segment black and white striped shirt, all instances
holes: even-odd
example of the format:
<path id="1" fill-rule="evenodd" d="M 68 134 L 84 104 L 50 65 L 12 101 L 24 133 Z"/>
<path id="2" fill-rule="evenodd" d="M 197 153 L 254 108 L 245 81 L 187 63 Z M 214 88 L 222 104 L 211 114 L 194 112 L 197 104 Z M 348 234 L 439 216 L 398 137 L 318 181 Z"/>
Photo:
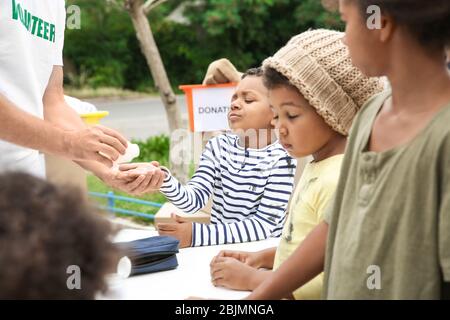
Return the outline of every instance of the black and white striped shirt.
<path id="1" fill-rule="evenodd" d="M 270 237 L 280 237 L 286 215 L 287 204 L 293 189 L 296 160 L 290 157 L 278 142 L 261 149 L 246 149 L 238 145 L 238 136 L 231 134 L 224 134 L 209 140 L 200 160 L 199 167 L 190 181 L 184 186 L 169 174 L 165 180 L 160 190 L 175 206 L 187 213 L 194 213 L 203 208 L 211 196 L 213 201 L 211 215 L 211 225 L 193 223 L 192 246 L 199 246 L 246 242 L 261 240 Z"/>

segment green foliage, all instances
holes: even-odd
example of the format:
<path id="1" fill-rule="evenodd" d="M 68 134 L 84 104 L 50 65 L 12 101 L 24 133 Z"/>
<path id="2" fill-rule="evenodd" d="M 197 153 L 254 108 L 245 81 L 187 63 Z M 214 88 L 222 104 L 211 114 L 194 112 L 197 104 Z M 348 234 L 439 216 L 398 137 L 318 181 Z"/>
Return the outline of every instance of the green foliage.
<path id="1" fill-rule="evenodd" d="M 152 137 L 145 141 L 132 141 L 140 146 L 140 156 L 132 162 L 146 162 L 157 161 L 164 166 L 168 166 L 169 162 L 169 157 L 170 141 L 168 135 L 161 135 Z"/>
<path id="2" fill-rule="evenodd" d="M 343 29 L 337 14 L 327 12 L 323 9 L 319 0 L 215 0 L 193 1 L 172 0 L 165 3 L 152 11 L 149 16 L 150 23 L 164 63 L 172 84 L 176 88 L 181 84 L 200 83 L 209 64 L 217 58 L 227 57 L 241 70 L 258 65 L 268 56 L 272 55 L 293 36 L 310 28 L 325 28 Z M 114 86 L 129 89 L 146 91 L 154 86 L 145 60 L 142 54 L 128 13 L 121 7 L 113 6 L 105 0 L 98 1 L 86 0 L 66 0 L 67 5 L 74 4 L 80 6 L 82 15 L 82 30 L 68 30 L 66 34 L 65 55 L 75 66 L 77 72 L 82 74 L 81 80 L 75 77 L 65 79 L 69 83 L 93 86 Z M 178 24 L 165 18 L 181 3 L 188 3 L 184 14 L 190 21 L 189 25 Z"/>
<path id="3" fill-rule="evenodd" d="M 90 87 L 97 88 L 101 86 L 112 87 L 123 87 L 125 82 L 124 81 L 124 71 L 126 68 L 126 66 L 116 60 L 112 60 L 108 65 L 102 65 L 97 67 L 95 72 L 88 80 L 88 84 Z"/>
<path id="4" fill-rule="evenodd" d="M 210 61 L 222 57 L 227 57 L 242 70 L 259 65 L 267 57 L 273 54 L 293 36 L 311 28 L 319 28 L 323 27 L 340 28 L 338 16 L 324 11 L 319 0 L 275 0 L 212 0 L 204 2 L 204 6 L 192 7 L 189 11 L 189 16 L 194 25 L 199 25 L 205 34 L 205 40 L 211 53 Z"/>
<path id="5" fill-rule="evenodd" d="M 69 59 L 75 66 L 78 73 L 83 72 L 87 75 L 87 84 L 94 87 L 101 86 L 109 86 L 124 87 L 125 83 L 125 75 L 128 64 L 132 63 L 131 54 L 128 45 L 128 39 L 134 35 L 133 27 L 126 12 L 122 10 L 106 4 L 106 1 L 77 0 L 67 0 L 66 5 L 77 4 L 81 9 L 81 30 L 67 30 L 66 35 L 64 51 L 65 58 Z"/>

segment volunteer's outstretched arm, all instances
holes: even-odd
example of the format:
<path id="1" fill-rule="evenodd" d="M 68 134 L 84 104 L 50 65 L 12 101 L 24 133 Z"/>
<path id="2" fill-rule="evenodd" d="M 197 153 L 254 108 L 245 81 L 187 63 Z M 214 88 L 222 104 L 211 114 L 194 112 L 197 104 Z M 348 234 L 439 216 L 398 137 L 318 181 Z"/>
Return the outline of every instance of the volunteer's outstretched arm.
<path id="1" fill-rule="evenodd" d="M 80 117 L 66 102 L 64 97 L 63 82 L 63 68 L 55 65 L 43 99 L 44 107 L 44 117 L 46 122 L 52 125 L 56 128 L 68 131 L 77 132 L 89 130 Z M 109 168 L 110 161 L 100 155 L 100 161 L 87 161 L 79 160 L 75 162 L 85 169 L 93 173 L 108 185 L 114 188 L 132 195 L 141 195 L 148 192 L 159 190 L 156 186 L 164 177 L 163 173 L 158 169 L 154 175 L 138 175 L 129 179 L 119 179 L 116 172 Z M 110 138 L 108 138 L 113 145 L 122 151 L 127 142 L 119 133 L 113 133 L 118 136 L 116 141 Z M 113 153 L 115 158 L 119 153 L 111 147 L 110 149 Z M 89 139 L 84 142 L 89 144 Z"/>
<path id="2" fill-rule="evenodd" d="M 0 94 L 0 121 L 2 124 L 0 127 L 0 139 L 29 148 L 75 160 L 95 160 L 103 163 L 108 166 L 112 165 L 111 161 L 101 156 L 98 152 L 100 151 L 114 159 L 118 157 L 119 153 L 125 153 L 126 140 L 118 133 L 113 130 L 103 127 L 85 128 L 81 130 L 67 130 L 49 121 L 40 119 L 18 108 L 4 96 Z M 62 71 L 62 67 L 54 67 L 51 81 Z M 49 98 L 51 97 L 44 97 L 44 101 Z"/>

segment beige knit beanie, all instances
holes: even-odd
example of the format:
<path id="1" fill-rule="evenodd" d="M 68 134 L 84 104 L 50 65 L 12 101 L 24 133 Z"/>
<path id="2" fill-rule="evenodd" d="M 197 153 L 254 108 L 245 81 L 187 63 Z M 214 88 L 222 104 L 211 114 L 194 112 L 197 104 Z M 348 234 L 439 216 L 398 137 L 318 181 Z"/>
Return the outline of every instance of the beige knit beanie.
<path id="1" fill-rule="evenodd" d="M 345 33 L 322 29 L 318 30 L 308 31 L 294 37 L 272 57 L 267 58 L 263 63 L 263 69 L 271 67 L 285 76 L 300 92 L 316 110 L 319 114 L 332 129 L 346 136 L 348 133 L 356 113 L 369 98 L 383 90 L 383 82 L 377 78 L 368 78 L 352 65 L 348 50 L 342 41 Z"/>

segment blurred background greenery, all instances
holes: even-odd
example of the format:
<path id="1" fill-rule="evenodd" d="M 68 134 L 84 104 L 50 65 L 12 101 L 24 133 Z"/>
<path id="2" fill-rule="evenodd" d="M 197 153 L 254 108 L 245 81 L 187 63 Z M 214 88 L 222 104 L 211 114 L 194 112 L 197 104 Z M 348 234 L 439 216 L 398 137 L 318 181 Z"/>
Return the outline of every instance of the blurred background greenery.
<path id="1" fill-rule="evenodd" d="M 149 20 L 170 80 L 177 93 L 179 84 L 200 83 L 209 63 L 219 58 L 225 57 L 231 60 L 241 70 L 259 65 L 265 58 L 274 53 L 293 36 L 307 29 L 324 27 L 338 29 L 343 27 L 335 13 L 326 12 L 319 0 L 203 0 L 197 1 L 169 0 L 149 13 Z M 145 92 L 156 92 L 145 60 L 141 53 L 129 15 L 121 6 L 115 6 L 106 0 L 66 0 L 67 7 L 74 4 L 81 8 L 81 29 L 67 30 L 64 52 L 65 62 L 66 86 L 79 89 L 87 87 L 91 88 L 108 87 Z"/>

